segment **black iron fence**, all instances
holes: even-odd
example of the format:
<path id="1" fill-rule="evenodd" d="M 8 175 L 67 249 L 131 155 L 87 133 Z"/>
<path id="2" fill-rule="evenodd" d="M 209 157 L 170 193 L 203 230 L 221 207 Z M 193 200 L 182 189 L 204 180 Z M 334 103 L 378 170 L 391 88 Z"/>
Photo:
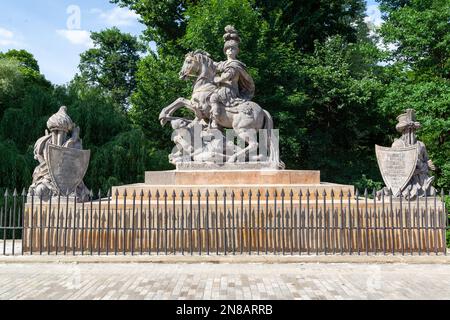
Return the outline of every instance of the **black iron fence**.
<path id="1" fill-rule="evenodd" d="M 255 187 L 255 191 L 237 192 L 192 190 L 188 192 L 149 191 L 109 192 L 104 198 L 99 191 L 96 200 L 82 203 L 63 195 L 46 200 L 38 197 L 6 191 L 0 211 L 0 255 L 194 255 L 281 254 L 285 255 L 340 254 L 446 254 L 448 230 L 448 212 L 445 207 L 445 192 L 413 200 L 383 195 L 378 199 L 374 193 L 332 192 L 281 190 L 263 192 Z"/>

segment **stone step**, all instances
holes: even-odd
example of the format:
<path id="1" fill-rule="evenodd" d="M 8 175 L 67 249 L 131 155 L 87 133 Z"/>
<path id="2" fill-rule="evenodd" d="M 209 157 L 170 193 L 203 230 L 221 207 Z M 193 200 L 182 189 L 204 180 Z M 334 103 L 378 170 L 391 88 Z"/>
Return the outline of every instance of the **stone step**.
<path id="1" fill-rule="evenodd" d="M 166 190 L 168 196 L 168 200 L 172 200 L 174 190 L 178 201 L 182 191 L 185 195 L 185 199 L 189 199 L 189 194 L 192 190 L 194 196 L 193 199 L 197 200 L 199 190 L 201 195 L 201 200 L 205 200 L 206 191 L 208 190 L 210 194 L 209 200 L 213 201 L 216 190 L 221 200 L 225 191 L 227 195 L 227 199 L 231 200 L 231 195 L 234 191 L 236 200 L 241 200 L 241 191 L 244 195 L 243 200 L 248 200 L 250 189 L 252 193 L 252 200 L 256 200 L 258 189 L 261 194 L 261 202 L 267 198 L 265 197 L 267 190 L 269 193 L 268 200 L 274 200 L 276 191 L 277 199 L 281 199 L 281 193 L 284 190 L 286 200 L 290 199 L 290 193 L 292 189 L 294 200 L 298 200 L 300 191 L 303 195 L 302 198 L 305 202 L 307 198 L 306 195 L 309 190 L 310 194 L 310 201 L 315 201 L 316 197 L 314 193 L 318 192 L 318 199 L 323 201 L 323 192 L 325 191 L 326 195 L 325 199 L 331 199 L 331 192 L 333 191 L 335 195 L 334 199 L 338 200 L 341 190 L 344 195 L 344 199 L 348 199 L 349 191 L 353 199 L 354 193 L 354 186 L 328 183 L 321 183 L 317 184 L 270 184 L 250 185 L 246 184 L 224 185 L 167 185 L 163 184 L 159 185 L 137 184 L 113 187 L 112 192 L 114 198 L 117 190 L 119 194 L 118 198 L 122 199 L 125 192 L 127 193 L 127 199 L 131 199 L 134 192 L 136 193 L 136 199 L 140 199 L 141 190 L 144 195 L 145 201 L 150 191 L 154 200 L 158 190 L 161 200 Z"/>
<path id="2" fill-rule="evenodd" d="M 306 170 L 214 170 L 196 170 L 186 171 L 175 170 L 171 171 L 153 171 L 145 173 L 145 185 L 169 186 L 178 185 L 188 185 L 192 186 L 203 185 L 294 185 L 306 184 L 316 185 L 320 185 L 320 171 Z"/>

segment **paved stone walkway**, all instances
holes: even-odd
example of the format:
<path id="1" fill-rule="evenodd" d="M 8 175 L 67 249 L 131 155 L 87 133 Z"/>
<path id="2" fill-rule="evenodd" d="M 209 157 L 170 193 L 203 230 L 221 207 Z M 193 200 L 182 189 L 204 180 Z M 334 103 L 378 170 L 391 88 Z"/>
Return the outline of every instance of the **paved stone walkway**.
<path id="1" fill-rule="evenodd" d="M 0 264 L 0 299 L 214 299 L 228 299 L 232 300 L 251 299 L 450 299 L 450 265 L 436 264 L 338 264 L 147 264 L 140 263 L 118 264 L 14 264 Z"/>

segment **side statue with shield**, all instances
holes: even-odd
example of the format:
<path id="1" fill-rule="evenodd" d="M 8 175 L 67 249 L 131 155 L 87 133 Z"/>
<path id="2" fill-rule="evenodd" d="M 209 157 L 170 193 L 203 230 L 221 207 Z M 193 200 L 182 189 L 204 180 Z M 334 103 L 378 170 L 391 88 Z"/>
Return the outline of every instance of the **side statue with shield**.
<path id="1" fill-rule="evenodd" d="M 60 195 L 64 197 L 69 196 L 72 201 L 83 202 L 89 200 L 90 192 L 84 184 L 83 179 L 88 168 L 90 157 L 90 150 L 83 150 L 81 137 L 80 136 L 80 129 L 72 120 L 67 113 L 67 108 L 63 105 L 56 114 L 52 115 L 47 122 L 47 129 L 44 136 L 37 140 L 34 147 L 34 158 L 40 163 L 35 169 L 33 175 L 33 182 L 29 189 L 28 197 L 33 195 L 39 199 L 47 201 L 52 197 Z"/>
<path id="2" fill-rule="evenodd" d="M 386 195 L 391 195 L 394 197 L 402 197 L 406 199 L 413 199 L 431 195 L 435 189 L 431 186 L 435 178 L 428 173 L 435 170 L 433 162 L 429 159 L 427 151 L 423 142 L 417 140 L 416 130 L 420 128 L 420 123 L 416 121 L 415 111 L 411 109 L 407 109 L 405 113 L 397 117 L 398 123 L 395 129 L 403 135 L 394 141 L 391 148 L 376 146 L 376 154 L 380 170 L 386 187 L 381 190 L 377 193 L 379 199 L 383 192 Z"/>

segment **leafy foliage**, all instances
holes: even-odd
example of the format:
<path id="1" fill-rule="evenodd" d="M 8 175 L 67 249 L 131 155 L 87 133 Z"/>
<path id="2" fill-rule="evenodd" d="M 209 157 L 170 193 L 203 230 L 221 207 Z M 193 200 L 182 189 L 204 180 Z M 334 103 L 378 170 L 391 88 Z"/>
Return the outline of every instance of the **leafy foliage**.
<path id="1" fill-rule="evenodd" d="M 149 138 L 156 136 L 165 137 L 158 141 L 158 146 L 169 152 L 171 145 L 168 139 L 170 131 L 163 131 L 155 120 L 162 108 L 181 96 L 189 97 L 189 88 L 178 79 L 177 74 L 182 64 L 183 52 L 202 49 L 210 53 L 215 61 L 224 60 L 223 41 L 224 25 L 234 24 L 242 39 L 239 59 L 246 63 L 256 85 L 255 101 L 272 114 L 281 133 L 281 155 L 289 168 L 321 169 L 324 179 L 341 182 L 357 180 L 366 172 L 379 179 L 378 169 L 374 160 L 373 141 L 384 141 L 382 119 L 376 107 L 377 100 L 382 90 L 382 85 L 375 75 L 378 53 L 376 48 L 367 38 L 367 30 L 362 22 L 362 3 L 358 1 L 323 1 L 324 6 L 319 8 L 308 2 L 283 1 L 277 2 L 269 1 L 229 0 L 225 1 L 210 0 L 195 2 L 183 2 L 183 27 L 154 54 L 145 57 L 140 64 L 138 75 L 138 87 L 132 99 L 133 105 L 130 113 L 135 123 L 143 128 Z M 308 44 L 300 38 L 317 27 L 318 22 L 327 19 L 341 9 L 346 12 L 334 25 L 345 24 L 346 28 L 324 28 L 316 30 L 315 40 Z M 158 41 L 168 38 L 169 34 L 162 26 L 156 26 L 143 17 L 144 21 L 153 34 L 162 34 Z M 140 13 L 147 1 L 119 1 Z M 299 20 L 304 17 L 302 9 L 313 14 L 312 22 L 306 25 Z M 334 12 L 326 12 L 328 7 L 337 8 Z M 165 50 L 175 46 L 176 50 Z M 143 7 L 136 9 L 139 2 Z M 356 26 L 353 21 L 360 21 Z"/>
<path id="2" fill-rule="evenodd" d="M 384 96 L 379 103 L 380 109 L 389 119 L 395 119 L 395 115 L 407 108 L 412 108 L 416 110 L 418 119 L 422 124 L 422 128 L 419 132 L 419 137 L 426 145 L 431 158 L 436 165 L 437 187 L 449 189 L 450 185 L 450 164 L 449 160 L 450 150 L 450 26 L 450 5 L 448 1 L 435 0 L 405 1 L 402 5 L 390 6 L 383 0 L 384 8 L 389 14 L 386 22 L 380 31 L 385 40 L 396 46 L 391 57 L 393 64 L 386 67 L 391 79 L 389 83 Z"/>
<path id="3" fill-rule="evenodd" d="M 80 64 L 81 78 L 89 84 L 100 88 L 111 95 L 113 102 L 126 109 L 128 103 L 128 99 L 136 86 L 135 75 L 139 58 L 139 54 L 144 51 L 143 45 L 139 42 L 137 38 L 129 34 L 121 33 L 119 29 L 115 27 L 99 32 L 94 32 L 90 35 L 94 43 L 95 47 L 81 54 Z"/>
<path id="4" fill-rule="evenodd" d="M 41 80 L 36 78 L 36 82 L 24 82 L 24 69 L 15 59 L 3 58 L 0 62 L 0 74 L 5 74 L 0 92 L 5 108 L 0 121 L 0 151 L 2 158 L 0 165 L 0 183 L 1 187 L 18 188 L 28 187 L 31 183 L 32 173 L 37 163 L 33 158 L 33 146 L 36 140 L 44 134 L 48 118 L 59 109 L 60 105 L 67 105 L 70 116 L 80 127 L 84 148 L 92 150 L 92 154 L 89 169 L 85 179 L 86 184 L 95 190 L 99 188 L 106 190 L 113 185 L 142 181 L 145 169 L 155 168 L 155 164 L 163 168 L 162 157 L 148 142 L 144 137 L 141 130 L 134 128 L 126 115 L 116 107 L 116 103 L 108 93 L 100 87 L 88 85 L 79 78 L 74 79 L 69 85 L 64 87 L 42 86 Z"/>
<path id="5" fill-rule="evenodd" d="M 364 0 L 354 0 L 110 0 L 138 13 L 146 27 L 144 40 L 157 42 L 157 53 L 146 50 L 141 41 L 114 28 L 91 34 L 96 46 L 81 55 L 80 72 L 67 86 L 53 86 L 40 73 L 39 65 L 31 54 L 23 50 L 13 50 L 0 54 L 0 151 L 2 158 L 0 165 L 0 186 L 19 187 L 29 185 L 35 164 L 32 152 L 34 142 L 44 133 L 47 119 L 62 105 L 67 105 L 72 118 L 80 126 L 84 147 L 92 151 L 90 167 L 84 182 L 91 188 L 105 190 L 111 186 L 142 181 L 144 170 L 170 169 L 167 156 L 173 146 L 170 140 L 171 128 L 162 128 L 157 120 L 161 109 L 181 96 L 189 97 L 192 85 L 177 78 L 185 53 L 199 48 L 208 51 L 216 61 L 224 60 L 222 36 L 226 25 L 234 24 L 242 38 L 240 60 L 246 63 L 256 85 L 255 101 L 273 115 L 276 127 L 280 129 L 282 158 L 289 168 L 321 170 L 323 180 L 356 185 L 360 189 L 380 188 L 382 183 L 375 157 L 374 144 L 388 145 L 399 135 L 395 131 L 395 119 L 405 108 L 415 108 L 422 127 L 419 133 L 437 167 L 437 186 L 448 189 L 450 185 L 450 50 L 450 3 L 446 0 L 379 0 L 386 20 L 379 35 L 393 50 L 381 52 L 375 44 L 376 37 L 369 37 L 369 30 L 364 21 Z"/>

